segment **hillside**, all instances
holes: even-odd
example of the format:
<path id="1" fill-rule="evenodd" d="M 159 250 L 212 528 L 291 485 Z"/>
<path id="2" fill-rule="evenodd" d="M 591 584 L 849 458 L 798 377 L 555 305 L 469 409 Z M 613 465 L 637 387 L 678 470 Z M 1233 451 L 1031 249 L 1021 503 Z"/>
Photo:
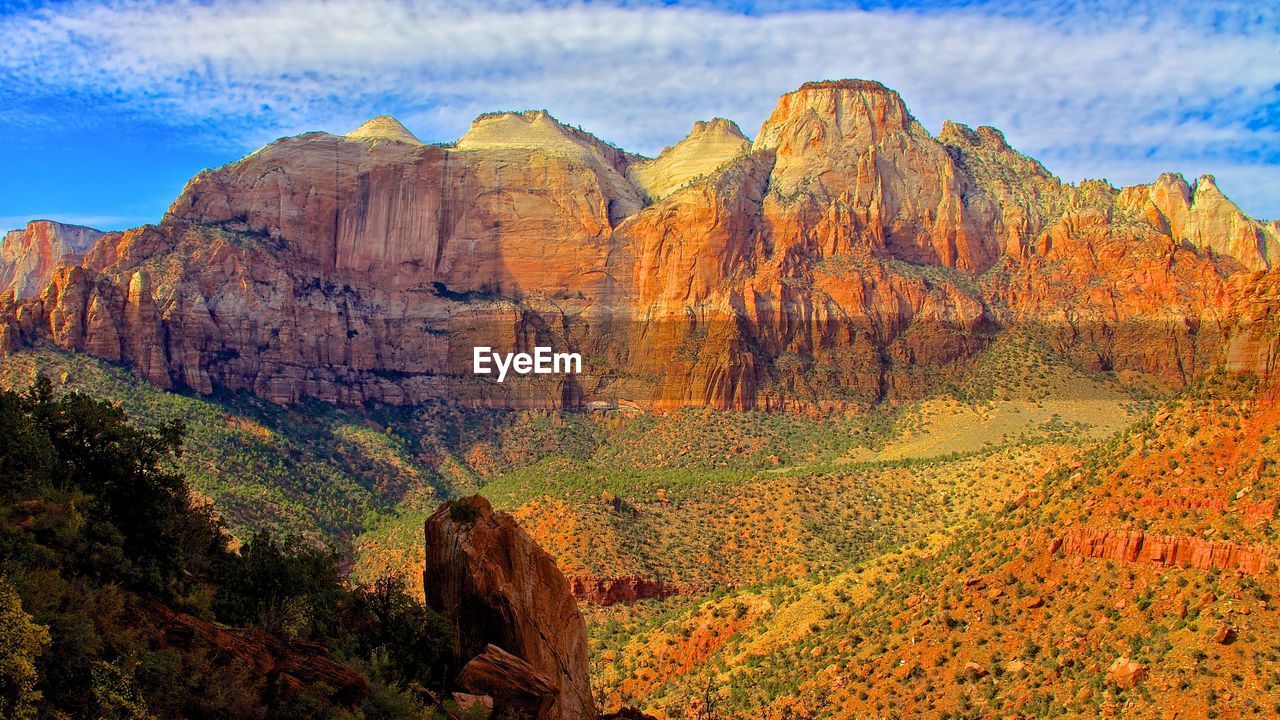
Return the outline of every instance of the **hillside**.
<path id="1" fill-rule="evenodd" d="M 993 457 L 998 482 L 985 493 L 986 502 L 953 521 L 940 514 L 934 532 L 917 532 L 883 554 L 791 580 L 675 603 L 602 609 L 594 616 L 601 677 L 615 703 L 643 698 L 658 717 L 678 717 L 710 688 L 726 716 L 762 711 L 770 717 L 858 717 L 893 712 L 919 717 L 1168 717 L 1167 708 L 1182 707 L 1189 717 L 1268 717 L 1280 701 L 1274 673 L 1276 618 L 1271 606 L 1276 585 L 1275 462 L 1269 449 L 1277 429 L 1277 393 L 1248 380 L 1215 375 L 1180 395 L 1155 416 L 1112 439 L 1080 448 L 1048 447 L 1038 467 Z M 832 528 L 847 526 L 832 512 L 818 521 Z M 963 476 L 963 464 L 954 464 L 946 471 L 952 481 Z"/>
<path id="2" fill-rule="evenodd" d="M 0 538 L 0 618 L 4 626 L 0 657 L 0 713 L 11 719 L 212 718 L 349 720 L 358 717 L 410 720 L 443 716 L 443 707 L 413 689 L 452 681 L 446 620 L 407 595 L 397 575 L 361 587 L 343 582 L 335 555 L 296 541 L 258 532 L 236 551 L 210 506 L 192 494 L 183 475 L 170 467 L 183 448 L 183 423 L 168 419 L 148 428 L 132 423 L 117 406 L 81 394 L 56 391 L 46 377 L 20 392 L 0 391 Z"/>
<path id="3" fill-rule="evenodd" d="M 0 385 L 11 390 L 28 387 L 39 373 L 52 379 L 61 389 L 81 391 L 118 404 L 131 417 L 150 426 L 178 420 L 187 427 L 187 439 L 178 463 L 195 491 L 211 500 L 236 537 L 246 540 L 254 531 L 264 530 L 342 544 L 380 513 L 385 513 L 405 498 L 418 498 L 433 505 L 450 490 L 446 482 L 415 457 L 415 450 L 396 433 L 390 417 L 378 419 L 320 404 L 285 409 L 243 395 L 205 398 L 165 393 L 117 368 L 83 356 L 43 350 L 10 356 L 0 367 Z"/>

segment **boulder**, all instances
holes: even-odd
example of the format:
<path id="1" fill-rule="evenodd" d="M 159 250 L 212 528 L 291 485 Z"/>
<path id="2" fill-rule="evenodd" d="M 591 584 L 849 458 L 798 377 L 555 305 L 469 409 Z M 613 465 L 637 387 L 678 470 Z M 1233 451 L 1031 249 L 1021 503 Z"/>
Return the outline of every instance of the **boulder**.
<path id="1" fill-rule="evenodd" d="M 492 709 L 499 717 L 526 718 L 533 720 L 551 720 L 564 716 L 556 714 L 557 697 L 560 691 L 552 679 L 539 672 L 523 660 L 493 645 L 488 645 L 483 652 L 470 660 L 456 679 L 458 684 L 470 693 L 492 698 Z"/>
<path id="2" fill-rule="evenodd" d="M 1116 659 L 1107 669 L 1107 678 L 1119 688 L 1128 689 L 1135 687 L 1147 677 L 1148 669 L 1144 666 L 1131 660 L 1123 656 Z"/>

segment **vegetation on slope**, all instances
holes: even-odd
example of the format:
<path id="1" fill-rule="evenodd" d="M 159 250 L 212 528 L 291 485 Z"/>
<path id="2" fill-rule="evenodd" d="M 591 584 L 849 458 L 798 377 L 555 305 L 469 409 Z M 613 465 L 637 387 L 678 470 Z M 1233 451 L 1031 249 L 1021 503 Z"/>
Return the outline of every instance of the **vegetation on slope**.
<path id="1" fill-rule="evenodd" d="M 903 577 L 941 587 L 966 570 L 954 563 L 929 572 L 926 558 L 984 553 L 983 534 L 1005 522 L 1005 509 L 1019 493 L 1077 455 L 1080 444 L 1100 441 L 1141 416 L 1145 403 L 1106 375 L 1083 373 L 1026 338 L 1009 337 L 992 344 L 967 371 L 936 385 L 933 395 L 902 407 L 821 417 L 686 410 L 666 414 L 509 412 L 477 413 L 439 408 L 346 410 L 321 405 L 281 408 L 242 396 L 191 397 L 160 392 L 97 360 L 46 351 L 19 354 L 3 368 L 10 384 L 44 370 L 69 388 L 81 387 L 121 401 L 122 408 L 156 428 L 167 419 L 183 419 L 192 429 L 187 452 L 171 466 L 185 470 L 247 543 L 262 526 L 330 541 L 351 562 L 350 581 L 369 585 L 388 573 L 404 572 L 408 596 L 420 596 L 421 522 L 440 497 L 479 489 L 518 519 L 570 574 L 603 578 L 638 576 L 665 582 L 695 596 L 590 610 L 598 682 L 610 708 L 625 701 L 670 718 L 698 712 L 714 686 L 721 717 L 758 709 L 819 717 L 878 713 L 876 702 L 894 704 L 871 691 L 814 700 L 813 686 L 835 680 L 852 689 L 876 680 L 821 673 L 831 664 L 863 667 L 912 638 L 878 630 L 905 606 Z M 921 713 L 965 712 L 963 703 L 934 689 Z M 311 495 L 307 483 L 331 481 L 328 492 Z M 284 610 L 271 621 L 288 628 L 294 615 Z M 267 500 L 239 505 L 246 493 Z M 245 453 L 245 432 L 258 440 Z"/>
<path id="2" fill-rule="evenodd" d="M 340 579 L 336 555 L 296 539 L 277 540 L 265 533 L 256 534 L 237 552 L 209 507 L 196 501 L 183 475 L 172 469 L 184 435 L 181 422 L 162 422 L 148 429 L 129 422 L 121 408 L 75 393 L 56 394 L 48 381 L 40 378 L 27 392 L 0 391 L 0 551 L 0 621 L 5 642 L 0 647 L 0 709 L 5 717 L 53 719 L 248 718 L 422 718 L 422 688 L 436 686 L 444 673 L 447 629 L 391 576 L 368 587 L 349 587 Z M 253 625 L 286 642 L 302 640 L 322 645 L 364 675 L 374 690 L 355 706 L 323 685 L 296 687 L 254 674 L 233 652 L 213 643 L 175 644 L 163 630 L 143 620 L 159 607 L 227 625 Z M 236 636 L 252 645 L 254 636 Z"/>
<path id="3" fill-rule="evenodd" d="M 645 708 L 663 718 L 701 712 L 710 696 L 719 715 L 777 718 L 896 717 L 1160 718 L 1176 707 L 1191 717 L 1270 717 L 1280 711 L 1279 620 L 1271 608 L 1278 588 L 1275 564 L 1235 568 L 1227 551 L 1233 547 L 1258 548 L 1276 557 L 1275 500 L 1280 474 L 1269 448 L 1280 431 L 1280 406 L 1275 389 L 1259 389 L 1251 378 L 1219 375 L 1180 395 L 1150 421 L 1088 448 L 1046 445 L 1009 450 L 1045 452 L 1049 462 L 1010 473 L 1008 490 L 990 497 L 1010 499 L 835 573 L 819 573 L 692 600 L 605 608 L 593 612 L 601 691 L 613 703 L 646 698 Z M 1146 532 L 1218 549 L 1161 563 L 1088 556 L 1059 542 L 1073 531 Z"/>

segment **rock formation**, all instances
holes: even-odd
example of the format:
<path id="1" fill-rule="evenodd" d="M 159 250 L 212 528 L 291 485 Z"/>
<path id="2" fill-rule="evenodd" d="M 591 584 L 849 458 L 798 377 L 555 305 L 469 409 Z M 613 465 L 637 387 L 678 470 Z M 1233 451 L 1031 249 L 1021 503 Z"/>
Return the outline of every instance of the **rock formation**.
<path id="1" fill-rule="evenodd" d="M 453 622 L 458 650 L 455 666 L 463 667 L 457 681 L 466 691 L 495 698 L 495 712 L 502 714 L 504 707 L 543 720 L 583 720 L 596 717 L 590 686 L 585 627 L 566 580 L 548 555 L 506 513 L 495 513 L 486 499 L 475 496 L 445 503 L 425 522 L 426 552 L 424 587 L 428 606 Z"/>
<path id="2" fill-rule="evenodd" d="M 1151 563 L 1157 565 L 1186 566 L 1204 570 L 1231 570 L 1250 575 L 1274 572 L 1275 561 L 1265 549 L 1240 545 L 1224 541 L 1211 541 L 1194 537 L 1176 537 L 1150 534 L 1139 530 L 1123 531 L 1093 530 L 1077 528 L 1068 530 L 1063 537 L 1053 539 L 1049 551 L 1092 558 L 1103 558 L 1127 562 Z"/>
<path id="3" fill-rule="evenodd" d="M 351 668 L 329 658 L 327 650 L 319 645 L 303 641 L 286 642 L 264 630 L 231 628 L 215 624 L 187 614 L 175 611 L 157 602 L 149 601 L 133 610 L 141 625 L 156 633 L 166 645 L 191 650 L 209 651 L 218 662 L 238 664 L 250 669 L 252 677 L 265 679 L 267 691 L 294 697 L 306 687 L 321 686 L 330 688 L 333 702 L 355 708 L 369 695 L 370 689 L 363 676 Z"/>
<path id="4" fill-rule="evenodd" d="M 962 367 L 1000 331 L 1032 331 L 1096 370 L 1140 372 L 1181 384 L 1228 359 L 1237 370 L 1271 370 L 1278 352 L 1274 334 L 1255 326 L 1271 322 L 1271 266 L 1280 250 L 1280 229 L 1244 216 L 1206 175 L 1192 186 L 1176 174 L 1123 190 L 1098 181 L 1067 185 L 1010 147 L 998 130 L 947 122 L 935 138 L 912 117 L 898 94 L 870 80 L 811 82 L 784 96 L 751 142 L 726 119 L 696 124 L 689 136 L 651 160 L 627 153 L 539 111 L 482 115 L 454 146 L 424 145 L 393 118 L 376 118 L 344 137 L 314 132 L 278 141 L 236 163 L 195 176 L 159 225 L 101 236 L 83 258 L 61 265 L 41 260 L 17 297 L 0 296 L 0 352 L 38 340 L 124 362 L 161 387 L 246 390 L 279 403 L 314 397 L 333 402 L 409 404 L 439 398 L 466 405 L 521 407 L 611 406 L 829 409 L 913 397 L 927 391 L 930 374 Z M 530 376 L 499 383 L 470 373 L 471 348 L 478 344 L 509 352 L 542 345 L 582 354 L 587 363 L 579 376 Z"/>
<path id="5" fill-rule="evenodd" d="M 580 601 L 590 605 L 605 606 L 647 599 L 661 599 L 677 595 L 693 595 L 708 589 L 674 585 L 657 580 L 635 576 L 629 576 L 610 578 L 600 578 L 577 576 L 569 580 L 571 594 Z"/>
<path id="6" fill-rule="evenodd" d="M 487 645 L 482 653 L 469 660 L 456 679 L 460 686 L 482 698 L 490 698 L 495 709 L 511 717 L 531 718 L 535 720 L 567 716 L 558 712 L 556 705 L 558 688 L 552 679 L 534 669 L 529 663 L 493 645 Z"/>
<path id="7" fill-rule="evenodd" d="M 358 128 L 346 134 L 346 138 L 374 141 L 385 140 L 403 143 L 411 145 L 420 145 L 424 144 L 396 119 L 390 116 L 379 116 L 364 123 Z"/>
<path id="8" fill-rule="evenodd" d="M 78 264 L 87 250 L 105 234 L 87 227 L 64 224 L 46 220 L 31 221 L 24 229 L 9 231 L 0 242 L 0 294 L 12 290 L 17 300 L 23 300 L 37 293 L 47 285 L 55 269 L 63 264 Z"/>

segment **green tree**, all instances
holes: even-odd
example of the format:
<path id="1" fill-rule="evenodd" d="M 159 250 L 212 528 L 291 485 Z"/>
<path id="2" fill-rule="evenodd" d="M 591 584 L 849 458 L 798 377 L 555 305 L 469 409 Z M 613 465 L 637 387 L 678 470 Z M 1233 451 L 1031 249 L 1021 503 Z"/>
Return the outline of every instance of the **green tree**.
<path id="1" fill-rule="evenodd" d="M 101 720 L 155 720 L 145 701 L 138 692 L 131 673 L 118 663 L 106 662 L 97 662 L 92 672 L 92 696 L 97 708 L 98 715 Z"/>
<path id="2" fill-rule="evenodd" d="M 10 585 L 0 577 L 0 717 L 16 720 L 27 720 L 34 717 L 42 695 L 37 688 L 38 676 L 35 661 L 51 641 L 46 627 L 36 624 L 24 610 L 18 595 Z"/>
<path id="3" fill-rule="evenodd" d="M 333 636 L 338 622 L 337 611 L 345 593 L 337 567 L 338 555 L 332 551 L 313 547 L 300 539 L 291 537 L 278 541 L 265 531 L 256 534 L 240 549 L 239 561 L 226 565 L 214 605 L 221 616 L 231 622 L 256 625 L 285 636 L 318 640 Z"/>

